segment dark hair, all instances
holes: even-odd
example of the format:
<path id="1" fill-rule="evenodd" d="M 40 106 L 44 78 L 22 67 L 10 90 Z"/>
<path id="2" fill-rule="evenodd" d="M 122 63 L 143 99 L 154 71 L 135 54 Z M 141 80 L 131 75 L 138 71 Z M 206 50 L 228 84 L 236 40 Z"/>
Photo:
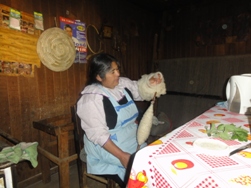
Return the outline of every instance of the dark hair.
<path id="1" fill-rule="evenodd" d="M 117 59 L 111 55 L 110 55 L 106 53 L 100 53 L 92 56 L 89 61 L 90 62 L 89 69 L 89 75 L 87 85 L 89 85 L 95 83 L 100 83 L 96 78 L 97 75 L 99 75 L 101 79 L 105 78 L 106 73 L 111 69 L 111 65 L 113 61 L 114 62 L 119 66 L 119 63 Z"/>
<path id="2" fill-rule="evenodd" d="M 67 23 L 64 27 L 64 29 L 69 28 L 72 30 L 72 27 L 68 24 Z"/>

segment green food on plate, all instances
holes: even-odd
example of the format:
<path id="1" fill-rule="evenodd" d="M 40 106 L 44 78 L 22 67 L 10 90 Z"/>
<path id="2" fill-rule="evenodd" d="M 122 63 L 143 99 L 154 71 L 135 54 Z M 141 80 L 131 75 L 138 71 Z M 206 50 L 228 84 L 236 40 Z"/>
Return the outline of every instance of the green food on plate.
<path id="1" fill-rule="evenodd" d="M 214 123 L 210 124 L 209 130 L 208 127 L 205 127 L 207 135 L 210 136 L 217 138 L 220 138 L 224 140 L 234 140 L 236 139 L 240 141 L 247 141 L 248 135 L 248 131 L 242 128 L 241 126 L 237 127 L 236 125 L 232 124 L 221 124 L 216 127 L 217 126 Z"/>

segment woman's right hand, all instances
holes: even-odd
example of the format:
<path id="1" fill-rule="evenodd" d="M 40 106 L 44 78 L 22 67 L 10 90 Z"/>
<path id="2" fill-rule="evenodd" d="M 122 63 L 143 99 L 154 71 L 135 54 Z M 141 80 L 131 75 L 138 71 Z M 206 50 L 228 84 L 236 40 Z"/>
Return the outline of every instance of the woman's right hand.
<path id="1" fill-rule="evenodd" d="M 105 144 L 103 146 L 104 149 L 116 157 L 125 168 L 127 168 L 128 163 L 131 155 L 129 153 L 125 152 L 118 147 L 118 146 L 113 143 L 110 138 L 109 138 Z"/>
<path id="2" fill-rule="evenodd" d="M 162 78 L 161 74 L 157 73 L 156 74 L 152 76 L 149 80 L 150 85 L 153 86 L 160 84 L 162 82 Z"/>
<path id="3" fill-rule="evenodd" d="M 129 160 L 130 160 L 131 154 L 130 154 L 126 152 L 122 152 L 124 153 L 120 159 L 119 159 L 121 163 L 124 167 L 125 168 L 127 168 Z"/>

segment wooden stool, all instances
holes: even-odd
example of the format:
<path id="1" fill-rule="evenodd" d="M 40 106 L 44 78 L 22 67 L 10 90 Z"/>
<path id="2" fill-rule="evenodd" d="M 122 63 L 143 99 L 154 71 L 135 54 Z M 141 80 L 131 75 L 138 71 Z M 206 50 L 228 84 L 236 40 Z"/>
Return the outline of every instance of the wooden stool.
<path id="1" fill-rule="evenodd" d="M 42 155 L 42 178 L 43 182 L 48 183 L 50 180 L 50 169 L 49 160 L 53 162 L 58 165 L 59 169 L 59 178 L 60 188 L 70 188 L 69 169 L 69 163 L 72 161 L 77 159 L 77 154 L 72 154 L 74 155 L 69 156 L 69 132 L 74 130 L 74 126 L 71 119 L 71 114 L 67 114 L 46 119 L 35 122 L 33 122 L 33 127 L 39 130 L 39 145 L 38 150 Z M 43 138 L 42 134 L 43 132 L 57 137 L 57 141 L 58 157 L 48 151 L 49 147 L 49 144 L 47 140 Z"/>

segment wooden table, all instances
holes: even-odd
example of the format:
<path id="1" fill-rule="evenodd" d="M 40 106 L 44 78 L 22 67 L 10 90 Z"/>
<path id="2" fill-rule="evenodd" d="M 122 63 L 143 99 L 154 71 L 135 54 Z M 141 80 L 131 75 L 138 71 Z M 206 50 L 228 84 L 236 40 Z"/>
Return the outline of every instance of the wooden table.
<path id="1" fill-rule="evenodd" d="M 71 114 L 65 114 L 67 115 L 62 115 L 42 120 L 33 123 L 33 127 L 39 130 L 39 145 L 38 150 L 42 155 L 42 178 L 43 182 L 48 183 L 50 180 L 50 169 L 49 160 L 57 164 L 59 168 L 59 172 L 60 188 L 70 188 L 69 169 L 69 163 L 72 161 L 77 159 L 77 154 L 72 154 L 74 155 L 69 156 L 69 132 L 74 130 L 74 126 L 71 120 Z M 47 140 L 43 138 L 43 132 L 53 136 L 57 137 L 57 141 L 58 157 L 48 151 L 50 146 Z"/>

